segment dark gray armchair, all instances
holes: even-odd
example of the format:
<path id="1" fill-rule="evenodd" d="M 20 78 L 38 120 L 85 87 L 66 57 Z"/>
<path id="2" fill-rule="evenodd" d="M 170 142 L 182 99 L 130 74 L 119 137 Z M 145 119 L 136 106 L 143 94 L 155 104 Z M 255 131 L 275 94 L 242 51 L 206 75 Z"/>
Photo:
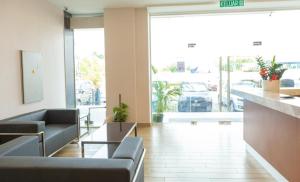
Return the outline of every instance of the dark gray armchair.
<path id="1" fill-rule="evenodd" d="M 144 182 L 144 163 L 145 151 L 142 138 L 136 137 L 127 137 L 119 146 L 110 159 L 104 159 L 72 158 L 64 158 L 60 157 L 58 158 L 52 157 L 48 158 L 46 157 L 10 156 L 14 153 L 10 153 L 6 155 L 1 155 L 1 144 L 0 147 L 0 181 L 3 182 L 48 182 L 58 181 L 69 182 L 91 182 L 95 181 L 108 182 Z M 28 145 L 27 147 L 32 147 Z"/>

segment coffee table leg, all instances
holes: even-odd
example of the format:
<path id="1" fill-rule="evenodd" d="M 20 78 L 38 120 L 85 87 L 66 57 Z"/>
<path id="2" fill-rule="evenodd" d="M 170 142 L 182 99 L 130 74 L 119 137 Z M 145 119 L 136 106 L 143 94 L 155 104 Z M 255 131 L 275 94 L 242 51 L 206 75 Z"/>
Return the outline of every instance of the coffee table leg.
<path id="1" fill-rule="evenodd" d="M 137 138 L 137 126 L 135 126 L 135 135 Z"/>
<path id="2" fill-rule="evenodd" d="M 84 142 L 82 142 L 81 145 L 81 150 L 82 158 L 84 158 L 84 151 L 85 153 L 84 148 Z"/>

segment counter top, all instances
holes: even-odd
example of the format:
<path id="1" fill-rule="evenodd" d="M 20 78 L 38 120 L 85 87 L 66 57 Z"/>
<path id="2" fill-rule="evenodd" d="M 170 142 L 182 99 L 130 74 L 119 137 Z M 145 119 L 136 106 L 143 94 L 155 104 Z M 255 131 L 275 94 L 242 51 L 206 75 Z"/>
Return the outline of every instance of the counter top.
<path id="1" fill-rule="evenodd" d="M 284 96 L 293 95 L 300 95 L 300 89 L 282 89 L 280 93 L 265 92 L 261 89 L 256 88 L 250 89 L 252 88 L 246 89 L 232 89 L 232 94 L 239 96 L 247 100 L 264 106 L 272 109 L 300 119 L 300 97 L 287 98 L 283 98 Z"/>

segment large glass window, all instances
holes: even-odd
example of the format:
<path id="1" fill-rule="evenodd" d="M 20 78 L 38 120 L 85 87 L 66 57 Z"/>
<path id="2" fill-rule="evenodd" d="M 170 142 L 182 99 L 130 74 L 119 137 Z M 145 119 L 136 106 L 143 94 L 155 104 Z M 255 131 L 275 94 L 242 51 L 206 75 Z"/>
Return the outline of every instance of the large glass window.
<path id="1" fill-rule="evenodd" d="M 271 60 L 273 56 L 288 69 L 281 80 L 281 87 L 295 87 L 299 86 L 300 80 L 300 54 L 299 50 L 300 44 L 300 24 L 294 23 L 300 16 L 300 11 L 277 11 L 273 12 L 245 13 L 228 14 L 169 16 L 151 16 L 151 57 L 152 79 L 152 104 L 153 120 L 159 120 L 170 121 L 177 118 L 193 120 L 206 115 L 211 112 L 233 112 L 240 116 L 243 109 L 243 98 L 237 97 L 231 93 L 232 88 L 257 88 L 261 87 L 260 76 L 259 76 L 255 58 L 261 56 L 267 60 Z"/>

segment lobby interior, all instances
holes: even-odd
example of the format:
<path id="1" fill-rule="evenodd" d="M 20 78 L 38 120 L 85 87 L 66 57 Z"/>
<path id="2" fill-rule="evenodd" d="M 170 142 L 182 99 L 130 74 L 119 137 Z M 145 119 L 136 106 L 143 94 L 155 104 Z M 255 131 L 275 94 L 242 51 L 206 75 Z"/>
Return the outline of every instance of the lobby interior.
<path id="1" fill-rule="evenodd" d="M 0 181 L 8 182 L 13 181 L 87 181 L 174 182 L 245 182 L 300 181 L 300 156 L 300 66 L 298 44 L 300 26 L 296 25 L 300 14 L 300 0 L 138 0 L 0 0 L 0 89 Z M 292 86 L 285 86 L 282 81 L 280 90 L 267 90 L 256 64 L 257 56 L 261 55 L 270 60 L 276 53 L 276 59 L 286 70 L 282 80 L 293 81 Z M 196 99 L 197 93 L 185 90 L 187 84 L 189 89 L 204 86 L 206 90 L 200 90 L 202 102 Z M 170 91 L 164 102 L 160 102 L 159 90 L 163 94 Z M 117 118 L 125 112 L 126 121 Z M 250 45 L 238 45 L 246 39 Z M 102 77 L 96 81 L 92 78 L 95 74 Z"/>

